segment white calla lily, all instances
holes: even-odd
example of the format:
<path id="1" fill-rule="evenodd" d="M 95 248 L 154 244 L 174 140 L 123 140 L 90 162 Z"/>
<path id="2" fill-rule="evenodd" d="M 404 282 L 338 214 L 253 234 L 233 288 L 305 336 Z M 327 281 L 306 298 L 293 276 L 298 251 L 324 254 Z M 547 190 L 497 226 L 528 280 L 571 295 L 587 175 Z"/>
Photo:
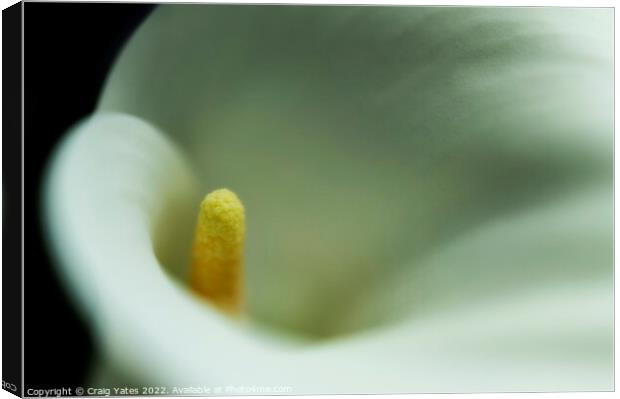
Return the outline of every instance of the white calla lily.
<path id="1" fill-rule="evenodd" d="M 281 393 L 350 393 L 605 390 L 613 388 L 612 185 L 612 11 L 607 9 L 513 8 L 432 8 L 204 6 L 160 5 L 131 39 L 112 70 L 96 113 L 76 127 L 58 150 L 49 173 L 45 203 L 51 240 L 61 271 L 93 329 L 107 364 L 130 380 L 169 386 L 288 386 L 293 390 Z M 249 320 L 243 323 L 233 322 L 191 294 L 184 281 L 199 197 L 219 185 L 234 188 L 246 205 L 248 230 L 246 257 Z"/>

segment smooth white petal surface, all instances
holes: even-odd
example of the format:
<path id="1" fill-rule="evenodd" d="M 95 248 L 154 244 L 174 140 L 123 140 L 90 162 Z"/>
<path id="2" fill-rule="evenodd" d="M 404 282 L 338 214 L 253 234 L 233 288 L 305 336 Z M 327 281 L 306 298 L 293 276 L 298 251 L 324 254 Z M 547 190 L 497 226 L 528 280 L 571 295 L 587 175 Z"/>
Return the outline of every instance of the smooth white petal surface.
<path id="1" fill-rule="evenodd" d="M 46 202 L 51 237 L 63 273 L 94 327 L 108 361 L 134 379 L 162 384 L 291 386 L 294 393 L 600 390 L 612 388 L 613 303 L 611 241 L 612 42 L 612 12 L 602 9 L 517 9 L 164 6 L 157 9 L 126 47 L 110 76 L 97 115 L 75 128 L 56 156 L 48 182 Z M 247 262 L 251 321 L 238 326 L 193 297 L 182 284 L 199 195 L 222 184 L 235 190 L 246 203 L 248 217 Z M 307 342 L 298 335 L 332 338 Z"/>

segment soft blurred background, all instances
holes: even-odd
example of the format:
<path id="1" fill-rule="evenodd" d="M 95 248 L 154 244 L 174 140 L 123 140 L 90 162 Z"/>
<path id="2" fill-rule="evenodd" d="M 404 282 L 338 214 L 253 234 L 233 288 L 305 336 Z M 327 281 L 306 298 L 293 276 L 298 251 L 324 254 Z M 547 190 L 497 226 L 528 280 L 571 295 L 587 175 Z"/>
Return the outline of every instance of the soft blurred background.
<path id="1" fill-rule="evenodd" d="M 69 127 L 93 111 L 106 75 L 118 52 L 134 30 L 155 6 L 147 4 L 108 4 L 37 3 L 27 2 L 24 6 L 25 63 L 24 80 L 25 91 L 24 142 L 27 153 L 25 160 L 24 214 L 25 220 L 24 239 L 29 244 L 25 257 L 25 360 L 25 383 L 28 388 L 48 388 L 80 385 L 87 376 L 93 353 L 92 341 L 86 326 L 78 317 L 54 270 L 41 232 L 40 191 L 43 172 L 52 150 Z"/>

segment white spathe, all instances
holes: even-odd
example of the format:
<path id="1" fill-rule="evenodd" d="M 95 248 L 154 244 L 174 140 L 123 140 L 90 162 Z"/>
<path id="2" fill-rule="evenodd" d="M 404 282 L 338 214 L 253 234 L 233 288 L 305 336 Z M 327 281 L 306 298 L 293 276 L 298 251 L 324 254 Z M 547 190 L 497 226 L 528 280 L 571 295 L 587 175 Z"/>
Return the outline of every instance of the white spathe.
<path id="1" fill-rule="evenodd" d="M 49 235 L 62 273 L 93 329 L 107 362 L 130 380 L 173 386 L 290 386 L 293 393 L 351 393 L 602 390 L 613 389 L 612 182 L 612 11 L 605 9 L 552 9 L 197 6 L 159 6 L 127 44 L 109 77 L 97 113 L 74 129 L 55 155 L 47 181 L 45 202 Z M 235 190 L 245 203 L 248 217 L 247 278 L 250 319 L 237 324 L 194 297 L 182 282 L 200 195 L 221 185 Z"/>

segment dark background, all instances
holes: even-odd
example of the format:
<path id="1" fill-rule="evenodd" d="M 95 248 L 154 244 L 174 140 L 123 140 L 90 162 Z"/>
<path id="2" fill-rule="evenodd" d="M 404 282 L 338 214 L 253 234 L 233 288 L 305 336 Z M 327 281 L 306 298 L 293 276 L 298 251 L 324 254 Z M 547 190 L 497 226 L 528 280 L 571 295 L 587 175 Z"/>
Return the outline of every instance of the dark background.
<path id="1" fill-rule="evenodd" d="M 85 325 L 79 318 L 56 274 L 42 236 L 40 208 L 41 182 L 43 173 L 51 152 L 67 129 L 94 110 L 104 79 L 116 56 L 129 36 L 155 6 L 146 4 L 118 4 L 24 3 L 24 258 L 24 341 L 24 360 L 25 388 L 54 388 L 80 386 L 88 374 L 93 356 L 93 342 Z"/>

